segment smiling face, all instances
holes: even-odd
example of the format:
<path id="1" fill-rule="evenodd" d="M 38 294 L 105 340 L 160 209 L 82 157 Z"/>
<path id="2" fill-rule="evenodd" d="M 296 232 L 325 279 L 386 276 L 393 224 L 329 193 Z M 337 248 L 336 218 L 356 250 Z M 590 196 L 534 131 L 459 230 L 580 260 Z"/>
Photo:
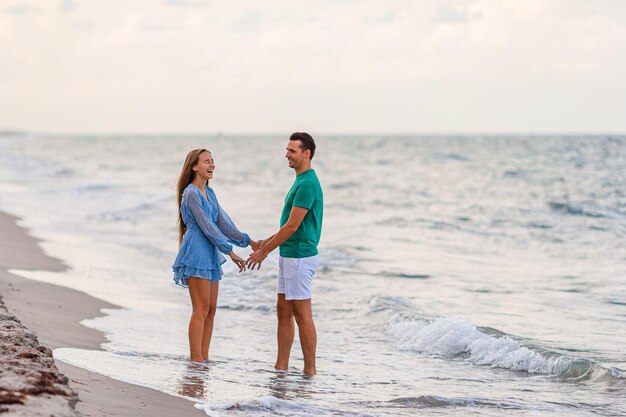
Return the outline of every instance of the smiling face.
<path id="1" fill-rule="evenodd" d="M 200 154 L 198 158 L 198 163 L 192 168 L 196 175 L 197 175 L 203 180 L 207 181 L 213 178 L 213 174 L 215 169 L 215 165 L 214 161 L 210 152 L 205 151 Z"/>
<path id="2" fill-rule="evenodd" d="M 299 168 L 305 160 L 310 159 L 310 150 L 303 150 L 301 146 L 301 142 L 298 140 L 289 140 L 286 149 L 287 151 L 285 156 L 288 160 L 289 167 L 298 170 Z"/>

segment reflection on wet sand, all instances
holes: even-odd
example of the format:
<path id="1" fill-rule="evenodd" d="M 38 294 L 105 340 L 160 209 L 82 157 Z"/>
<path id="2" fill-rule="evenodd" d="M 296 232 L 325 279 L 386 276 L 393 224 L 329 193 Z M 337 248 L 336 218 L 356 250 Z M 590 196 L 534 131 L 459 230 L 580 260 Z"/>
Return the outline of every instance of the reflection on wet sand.
<path id="1" fill-rule="evenodd" d="M 185 370 L 179 383 L 177 390 L 179 394 L 193 399 L 206 400 L 207 383 L 210 369 L 208 364 L 204 363 L 188 362 Z"/>
<path id="2" fill-rule="evenodd" d="M 276 371 L 268 380 L 269 395 L 271 395 L 279 399 L 285 400 L 304 399 L 311 397 L 314 379 L 310 377 L 305 376 L 301 373 L 293 373 L 281 371 Z"/>

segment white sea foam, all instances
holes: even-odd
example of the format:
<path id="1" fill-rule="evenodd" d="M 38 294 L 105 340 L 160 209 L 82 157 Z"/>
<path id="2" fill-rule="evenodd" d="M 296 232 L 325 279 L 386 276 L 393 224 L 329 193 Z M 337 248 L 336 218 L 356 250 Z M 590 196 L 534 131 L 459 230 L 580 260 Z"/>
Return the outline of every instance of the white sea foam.
<path id="1" fill-rule="evenodd" d="M 206 414 L 212 417 L 233 416 L 243 416 L 252 413 L 256 416 L 286 416 L 299 417 L 322 416 L 335 416 L 374 417 L 374 414 L 347 412 L 325 407 L 319 407 L 296 401 L 279 399 L 273 396 L 266 396 L 238 401 L 212 401 L 194 404 L 195 408 L 205 411 Z"/>
<path id="2" fill-rule="evenodd" d="M 523 345 L 518 341 L 507 335 L 496 337 L 485 333 L 469 322 L 458 318 L 440 318 L 433 320 L 415 320 L 399 314 L 394 314 L 385 325 L 385 332 L 395 343 L 397 349 L 421 352 L 450 359 L 460 358 L 477 365 L 482 365 L 537 374 L 562 376 L 568 378 L 579 378 L 588 377 L 593 372 L 606 374 L 619 379 L 624 379 L 624 371 L 616 368 L 606 367 L 588 360 L 577 359 L 546 351 L 542 352 Z"/>

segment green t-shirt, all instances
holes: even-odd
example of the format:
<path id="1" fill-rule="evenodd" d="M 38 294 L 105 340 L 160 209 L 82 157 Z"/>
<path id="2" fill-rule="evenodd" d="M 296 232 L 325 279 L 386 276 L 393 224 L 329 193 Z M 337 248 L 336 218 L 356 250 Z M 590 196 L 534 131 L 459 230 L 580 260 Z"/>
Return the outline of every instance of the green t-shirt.
<path id="1" fill-rule="evenodd" d="M 286 241 L 280 247 L 280 256 L 294 258 L 302 258 L 317 255 L 318 253 L 317 246 L 320 240 L 323 214 L 323 192 L 315 171 L 312 169 L 304 172 L 298 175 L 294 183 L 286 196 L 280 222 L 281 227 L 285 225 L 294 206 L 308 209 L 308 211 L 296 232 Z"/>

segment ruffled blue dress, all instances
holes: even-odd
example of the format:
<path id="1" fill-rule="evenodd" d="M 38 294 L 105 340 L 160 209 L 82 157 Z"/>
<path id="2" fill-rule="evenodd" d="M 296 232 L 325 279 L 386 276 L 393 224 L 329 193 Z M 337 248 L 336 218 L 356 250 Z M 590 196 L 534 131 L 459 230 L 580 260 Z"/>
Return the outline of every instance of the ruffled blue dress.
<path id="1" fill-rule="evenodd" d="M 240 232 L 231 219 L 221 207 L 213 190 L 205 185 L 208 200 L 195 185 L 189 184 L 183 192 L 181 205 L 180 209 L 183 221 L 187 228 L 173 266 L 175 284 L 185 287 L 188 287 L 188 278 L 195 277 L 217 282 L 222 278 L 223 272 L 221 266 L 226 260 L 222 254 L 228 254 L 232 249 L 232 245 L 243 247 L 249 246 L 250 238 L 247 234 Z"/>

